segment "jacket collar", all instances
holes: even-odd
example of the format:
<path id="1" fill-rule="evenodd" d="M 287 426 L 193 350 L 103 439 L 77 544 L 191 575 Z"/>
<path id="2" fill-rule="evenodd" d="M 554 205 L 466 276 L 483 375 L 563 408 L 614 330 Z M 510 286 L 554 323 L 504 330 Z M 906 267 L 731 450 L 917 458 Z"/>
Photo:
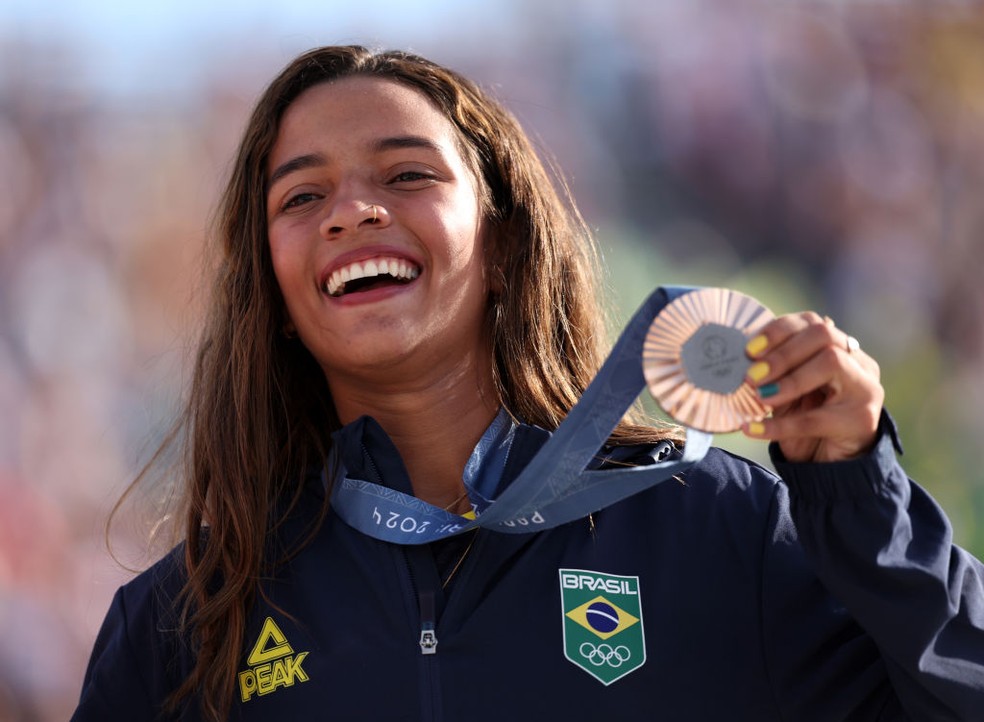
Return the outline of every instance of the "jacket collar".
<path id="1" fill-rule="evenodd" d="M 500 410 L 475 447 L 465 465 L 463 481 L 491 500 L 510 484 L 550 436 L 550 432 L 535 426 L 514 422 L 504 410 Z M 334 449 L 349 476 L 374 483 L 412 495 L 412 485 L 404 464 L 395 445 L 377 421 L 369 416 L 363 416 L 333 433 Z"/>
<path id="2" fill-rule="evenodd" d="M 477 444 L 466 464 L 463 476 L 466 483 L 489 499 L 494 499 L 514 481 L 551 435 L 551 431 L 532 425 L 514 422 L 504 410 L 500 411 Z M 376 420 L 369 416 L 363 416 L 333 433 L 334 449 L 349 476 L 381 485 L 409 495 L 413 495 L 410 479 L 399 453 L 392 441 Z M 678 455 L 679 451 L 669 441 L 653 445 L 606 447 L 600 450 L 589 468 L 631 465 L 645 466 L 661 461 L 669 455 Z"/>

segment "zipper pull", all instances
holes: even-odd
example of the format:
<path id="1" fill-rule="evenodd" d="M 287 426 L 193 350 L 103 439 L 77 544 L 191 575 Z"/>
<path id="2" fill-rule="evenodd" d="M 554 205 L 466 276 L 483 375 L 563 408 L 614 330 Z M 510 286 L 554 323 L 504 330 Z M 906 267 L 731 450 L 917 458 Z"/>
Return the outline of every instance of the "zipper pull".
<path id="1" fill-rule="evenodd" d="M 438 641 L 434 630 L 426 625 L 422 627 L 419 642 L 421 649 L 421 653 L 424 655 L 431 655 L 436 654 Z"/>
<path id="2" fill-rule="evenodd" d="M 433 592 L 422 592 L 419 596 L 419 602 L 421 617 L 421 631 L 419 641 L 422 655 L 431 655 L 436 654 L 438 641 L 435 631 L 435 605 Z"/>

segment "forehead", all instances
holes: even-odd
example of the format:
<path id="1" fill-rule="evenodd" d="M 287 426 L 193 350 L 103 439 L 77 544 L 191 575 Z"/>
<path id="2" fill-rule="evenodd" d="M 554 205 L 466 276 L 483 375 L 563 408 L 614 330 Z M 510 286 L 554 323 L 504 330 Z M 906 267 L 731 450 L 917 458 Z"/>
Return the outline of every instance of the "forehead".
<path id="1" fill-rule="evenodd" d="M 354 76 L 313 86 L 304 91 L 285 111 L 270 159 L 271 168 L 288 155 L 309 151 L 326 143 L 340 148 L 348 146 L 369 146 L 381 137 L 417 136 L 429 138 L 449 152 L 456 151 L 456 129 L 440 110 L 420 91 L 388 79 L 360 76 Z"/>

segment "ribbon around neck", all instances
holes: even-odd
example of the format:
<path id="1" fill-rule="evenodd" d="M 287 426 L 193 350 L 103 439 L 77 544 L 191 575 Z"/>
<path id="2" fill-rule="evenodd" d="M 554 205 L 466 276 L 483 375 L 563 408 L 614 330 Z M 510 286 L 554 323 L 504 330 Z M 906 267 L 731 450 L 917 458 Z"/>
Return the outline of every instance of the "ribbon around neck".
<path id="1" fill-rule="evenodd" d="M 631 318 L 601 368 L 576 405 L 512 483 L 493 501 L 493 490 L 475 481 L 466 469 L 464 482 L 476 515 L 474 520 L 459 516 L 404 493 L 370 481 L 349 477 L 337 454 L 332 465 L 339 471 L 332 493 L 332 508 L 347 524 L 376 539 L 401 544 L 423 544 L 481 527 L 504 533 L 528 533 L 548 529 L 583 517 L 674 477 L 702 459 L 711 445 L 713 435 L 689 428 L 681 457 L 643 466 L 608 469 L 586 469 L 646 384 L 642 367 L 643 344 L 652 321 L 672 301 L 696 288 L 664 285 L 652 293 Z M 483 441 L 507 454 L 512 426 L 501 413 Z"/>

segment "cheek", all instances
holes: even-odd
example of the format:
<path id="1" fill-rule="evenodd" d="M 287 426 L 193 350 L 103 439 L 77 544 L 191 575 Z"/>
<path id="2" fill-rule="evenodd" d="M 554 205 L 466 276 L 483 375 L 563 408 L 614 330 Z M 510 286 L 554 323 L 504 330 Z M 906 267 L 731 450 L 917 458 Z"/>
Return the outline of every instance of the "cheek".
<path id="1" fill-rule="evenodd" d="M 290 253 L 286 244 L 278 243 L 275 239 L 271 239 L 269 247 L 270 257 L 275 280 L 279 288 L 284 302 L 289 312 L 291 308 L 298 300 L 303 280 L 303 276 L 298 255 L 294 253 Z"/>
<path id="2" fill-rule="evenodd" d="M 443 214 L 444 234 L 448 241 L 448 253 L 454 264 L 463 267 L 468 267 L 474 264 L 482 264 L 484 253 L 483 243 L 482 222 L 478 207 L 474 198 L 470 198 L 454 207 L 454 211 Z"/>
<path id="3" fill-rule="evenodd" d="M 278 253 L 276 247 L 271 244 L 270 251 L 271 264 L 273 269 L 274 277 L 282 293 L 286 298 L 285 280 L 286 273 L 285 260 L 282 254 Z"/>
<path id="4" fill-rule="evenodd" d="M 296 265 L 299 255 L 296 250 L 296 244 L 292 243 L 290 233 L 286 232 L 281 228 L 268 229 L 268 247 L 274 271 L 279 279 L 288 273 L 292 265 Z"/>

